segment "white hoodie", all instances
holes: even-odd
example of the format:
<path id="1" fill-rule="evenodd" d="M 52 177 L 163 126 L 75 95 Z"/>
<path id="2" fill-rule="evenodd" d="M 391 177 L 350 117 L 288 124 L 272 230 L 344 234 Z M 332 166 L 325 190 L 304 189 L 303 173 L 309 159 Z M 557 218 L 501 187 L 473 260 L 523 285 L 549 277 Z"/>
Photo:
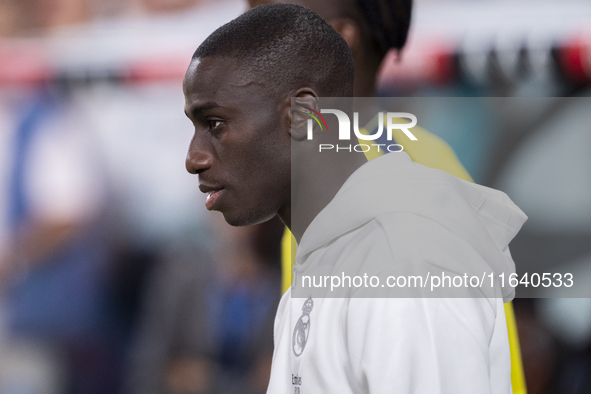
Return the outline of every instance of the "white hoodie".
<path id="1" fill-rule="evenodd" d="M 510 356 L 503 302 L 513 298 L 515 292 L 506 284 L 508 275 L 516 271 L 507 246 L 527 218 L 504 193 L 458 179 L 442 171 L 431 169 L 415 163 L 404 152 L 385 155 L 367 163 L 352 174 L 333 199 L 308 227 L 298 247 L 294 272 L 294 288 L 287 291 L 280 302 L 274 326 L 275 348 L 268 394 L 433 393 L 511 393 Z M 340 276 L 345 272 L 356 275 L 375 268 L 373 262 L 385 259 L 387 269 L 380 274 L 416 275 L 428 273 L 454 275 L 477 271 L 493 277 L 505 274 L 505 287 L 493 286 L 497 297 L 445 298 L 429 298 L 427 289 L 409 289 L 406 298 L 372 298 L 374 289 L 367 285 L 350 289 L 345 297 L 330 297 L 330 281 L 321 298 L 317 290 L 300 287 L 303 276 L 322 274 Z"/>

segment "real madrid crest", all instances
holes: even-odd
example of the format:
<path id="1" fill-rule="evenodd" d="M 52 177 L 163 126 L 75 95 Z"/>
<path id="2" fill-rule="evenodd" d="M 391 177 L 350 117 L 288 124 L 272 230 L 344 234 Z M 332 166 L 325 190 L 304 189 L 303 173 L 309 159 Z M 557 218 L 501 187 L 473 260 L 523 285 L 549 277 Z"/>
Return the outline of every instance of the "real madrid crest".
<path id="1" fill-rule="evenodd" d="M 299 357 L 303 352 L 307 342 L 309 334 L 311 321 L 310 318 L 310 314 L 313 308 L 314 303 L 310 296 L 305 302 L 302 308 L 303 313 L 297 322 L 295 326 L 292 338 L 292 348 L 294 353 L 296 357 Z"/>

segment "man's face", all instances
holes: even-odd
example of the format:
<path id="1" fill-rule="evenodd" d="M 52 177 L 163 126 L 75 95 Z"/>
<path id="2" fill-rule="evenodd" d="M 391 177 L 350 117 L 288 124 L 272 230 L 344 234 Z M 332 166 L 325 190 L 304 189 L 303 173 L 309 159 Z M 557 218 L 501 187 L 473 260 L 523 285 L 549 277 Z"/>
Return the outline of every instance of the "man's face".
<path id="1" fill-rule="evenodd" d="M 285 116 L 286 101 L 281 100 L 252 73 L 244 72 L 239 66 L 239 62 L 233 58 L 212 56 L 192 61 L 186 73 L 183 84 L 185 99 L 185 112 L 194 125 L 194 135 L 190 144 L 186 160 L 186 167 L 189 172 L 199 176 L 200 190 L 209 195 L 206 204 L 207 209 L 221 211 L 228 223 L 235 226 L 250 225 L 263 222 L 290 208 L 290 149 L 289 118 Z"/>

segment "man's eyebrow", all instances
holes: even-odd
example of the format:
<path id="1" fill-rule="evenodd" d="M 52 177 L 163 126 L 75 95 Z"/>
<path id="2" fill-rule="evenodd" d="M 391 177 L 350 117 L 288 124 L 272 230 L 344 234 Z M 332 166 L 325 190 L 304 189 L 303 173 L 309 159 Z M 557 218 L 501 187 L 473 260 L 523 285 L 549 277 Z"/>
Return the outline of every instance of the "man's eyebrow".
<path id="1" fill-rule="evenodd" d="M 213 102 L 207 102 L 203 104 L 194 106 L 190 108 L 190 114 L 185 111 L 185 114 L 190 117 L 191 114 L 194 117 L 199 117 L 203 112 L 220 107 L 217 103 Z"/>

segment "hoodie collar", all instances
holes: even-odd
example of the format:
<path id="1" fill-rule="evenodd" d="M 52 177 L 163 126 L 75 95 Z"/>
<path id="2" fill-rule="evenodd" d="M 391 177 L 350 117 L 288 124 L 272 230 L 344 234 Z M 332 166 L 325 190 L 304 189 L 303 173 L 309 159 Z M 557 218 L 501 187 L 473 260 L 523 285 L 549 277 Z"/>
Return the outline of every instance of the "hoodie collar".
<path id="1" fill-rule="evenodd" d="M 453 222 L 460 225 L 457 216 L 466 219 L 464 225 L 468 236 L 474 226 L 486 231 L 486 236 L 491 237 L 499 250 L 504 250 L 522 226 L 527 217 L 509 198 L 505 193 L 457 178 L 443 171 L 429 168 L 413 162 L 405 152 L 387 154 L 366 163 L 355 171 L 342 186 L 333 199 L 315 218 L 303 234 L 297 254 L 296 261 L 301 264 L 309 253 L 323 246 L 342 235 L 372 220 L 379 215 L 394 212 L 409 212 L 428 217 L 440 223 Z"/>

